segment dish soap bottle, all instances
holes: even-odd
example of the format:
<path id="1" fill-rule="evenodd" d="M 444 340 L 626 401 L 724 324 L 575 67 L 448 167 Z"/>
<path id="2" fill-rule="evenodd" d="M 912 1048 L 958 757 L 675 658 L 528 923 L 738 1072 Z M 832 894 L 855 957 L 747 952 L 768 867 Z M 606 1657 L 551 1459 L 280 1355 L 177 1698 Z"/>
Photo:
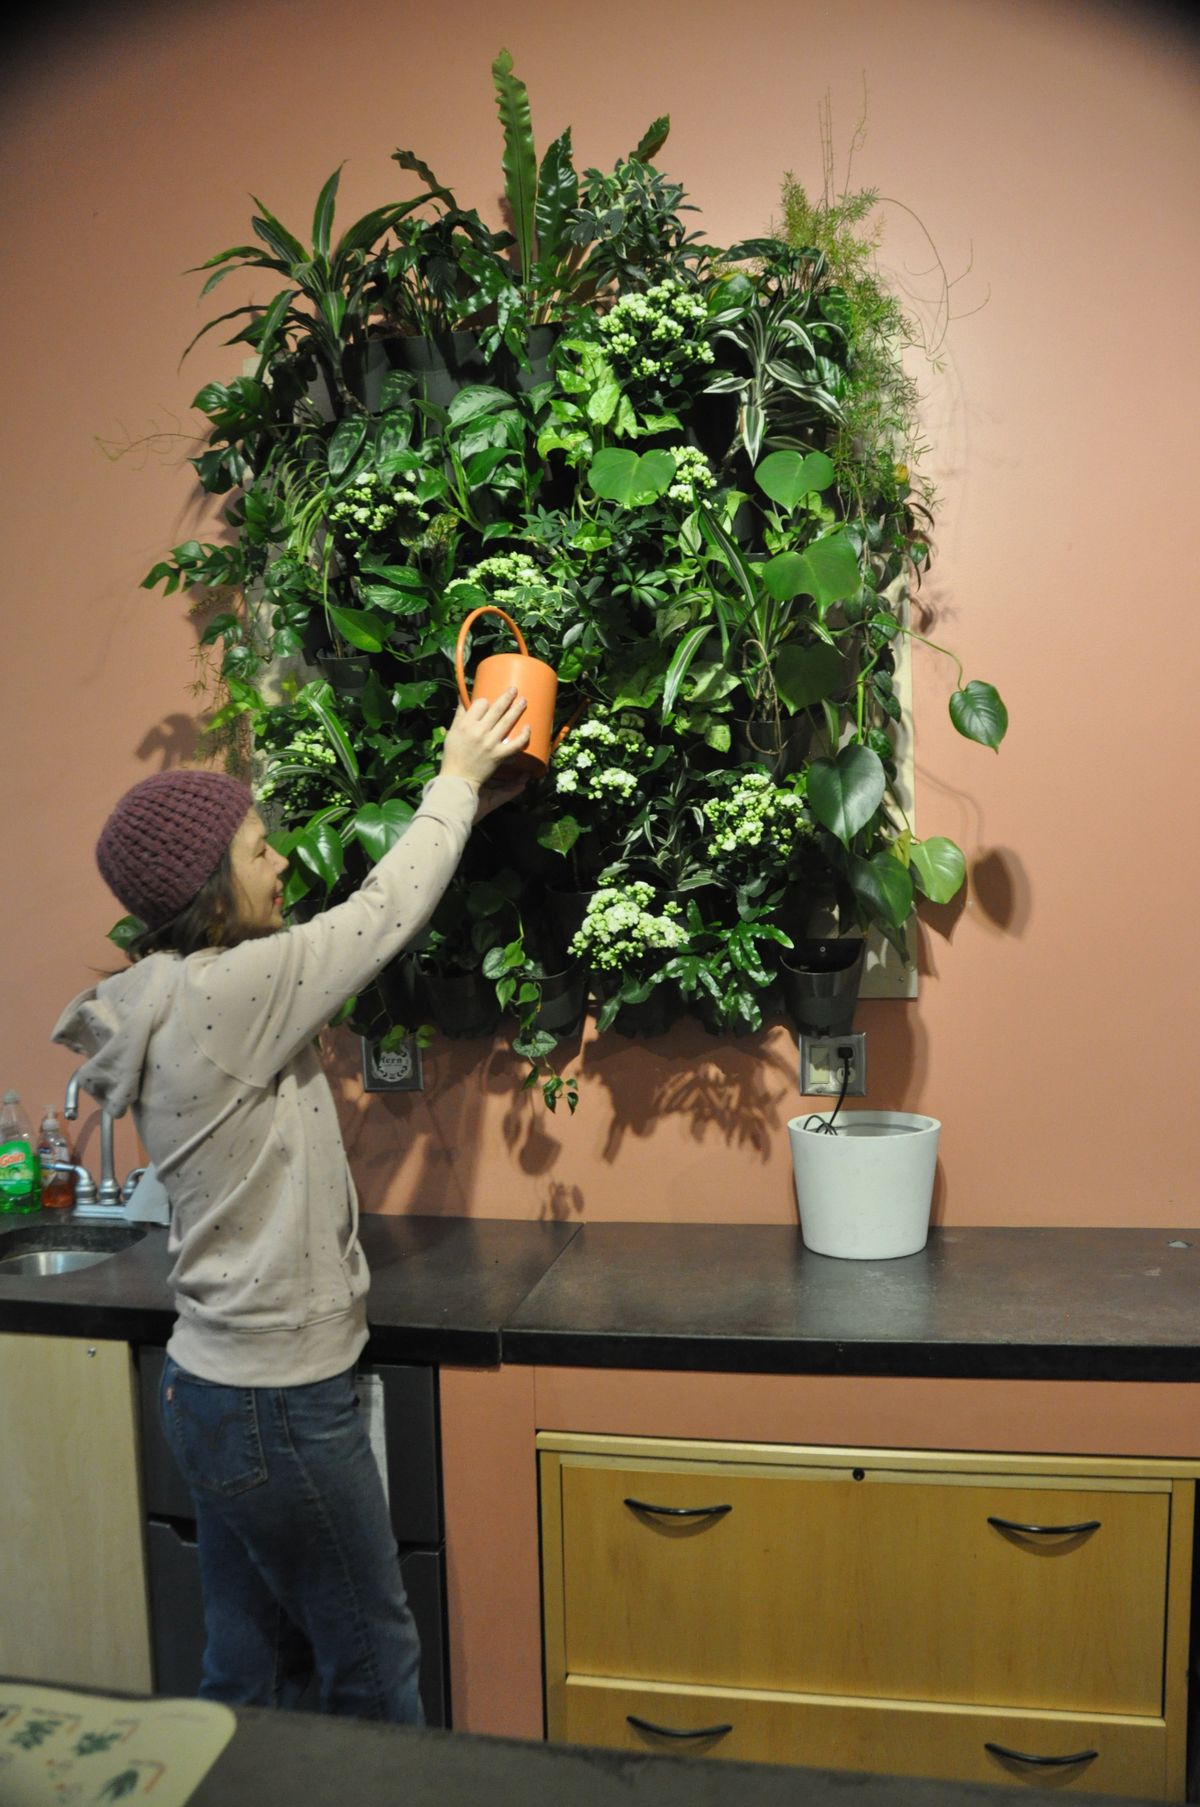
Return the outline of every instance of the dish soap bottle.
<path id="1" fill-rule="evenodd" d="M 72 1162 L 71 1149 L 59 1124 L 55 1107 L 47 1107 L 41 1126 L 37 1151 L 40 1168 L 42 1203 L 43 1209 L 70 1209 L 75 1199 L 75 1173 L 61 1171 L 62 1167 Z"/>
<path id="2" fill-rule="evenodd" d="M 3 1107 L 0 1111 L 0 1212 L 29 1212 L 37 1210 L 40 1202 L 39 1165 L 17 1092 L 9 1091 L 4 1094 Z"/>

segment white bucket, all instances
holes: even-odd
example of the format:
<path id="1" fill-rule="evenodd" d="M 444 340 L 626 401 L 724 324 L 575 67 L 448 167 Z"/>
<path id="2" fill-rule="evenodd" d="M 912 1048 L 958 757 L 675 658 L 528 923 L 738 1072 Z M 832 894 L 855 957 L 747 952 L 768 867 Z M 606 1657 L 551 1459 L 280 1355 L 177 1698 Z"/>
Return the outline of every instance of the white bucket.
<path id="1" fill-rule="evenodd" d="M 848 1259 L 888 1259 L 921 1251 L 927 1240 L 941 1123 L 927 1116 L 888 1111 L 859 1110 L 840 1113 L 832 1134 L 814 1127 L 829 1115 L 798 1116 L 788 1122 L 801 1227 L 804 1244 L 814 1253 Z"/>

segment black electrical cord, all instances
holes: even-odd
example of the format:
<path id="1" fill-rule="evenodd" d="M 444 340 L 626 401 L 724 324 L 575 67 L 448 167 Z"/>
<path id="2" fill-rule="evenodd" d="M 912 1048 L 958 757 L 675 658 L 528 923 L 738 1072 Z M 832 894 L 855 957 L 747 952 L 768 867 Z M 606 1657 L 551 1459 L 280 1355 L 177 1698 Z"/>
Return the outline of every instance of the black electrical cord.
<path id="1" fill-rule="evenodd" d="M 828 1119 L 814 1112 L 806 1119 L 803 1128 L 813 1133 L 838 1134 L 834 1123 L 847 1095 L 853 1058 L 853 1048 L 849 1046 L 839 1047 L 838 1052 L 842 1060 L 842 1082 L 837 1104 Z"/>

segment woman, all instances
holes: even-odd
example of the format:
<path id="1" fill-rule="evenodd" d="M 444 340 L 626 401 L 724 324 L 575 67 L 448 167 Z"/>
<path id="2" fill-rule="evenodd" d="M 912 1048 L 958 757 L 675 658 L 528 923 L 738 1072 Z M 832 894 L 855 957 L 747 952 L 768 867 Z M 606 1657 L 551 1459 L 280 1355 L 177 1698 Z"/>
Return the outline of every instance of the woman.
<path id="1" fill-rule="evenodd" d="M 80 1083 L 114 1115 L 129 1109 L 171 1203 L 171 1281 L 178 1315 L 167 1349 L 161 1401 L 167 1435 L 194 1498 L 206 1624 L 202 1696 L 237 1704 L 295 1705 L 313 1674 L 325 1712 L 421 1724 L 418 1639 L 405 1596 L 382 1486 L 356 1406 L 353 1367 L 367 1339 L 365 1262 L 357 1238 L 357 1204 L 335 1111 L 314 1039 L 347 997 L 367 985 L 426 923 L 456 869 L 473 821 L 521 787 L 503 785 L 502 763 L 528 742 L 515 692 L 458 712 L 446 736 L 440 770 L 405 833 L 349 900 L 304 925 L 284 928 L 281 882 L 287 863 L 271 848 L 247 788 L 221 773 L 173 770 L 144 780 L 120 800 L 101 832 L 96 859 L 119 900 L 146 925 L 131 966 L 73 1000 L 53 1036 L 87 1057 Z"/>

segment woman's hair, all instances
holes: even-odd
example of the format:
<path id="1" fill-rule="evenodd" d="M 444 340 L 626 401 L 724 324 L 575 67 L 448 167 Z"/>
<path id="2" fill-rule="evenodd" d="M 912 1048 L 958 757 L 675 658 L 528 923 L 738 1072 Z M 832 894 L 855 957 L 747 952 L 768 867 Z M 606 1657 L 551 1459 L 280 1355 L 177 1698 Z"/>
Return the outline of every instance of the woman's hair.
<path id="1" fill-rule="evenodd" d="M 132 962 L 153 953 L 172 952 L 184 957 L 205 949 L 228 949 L 271 932 L 242 920 L 232 864 L 232 847 L 228 845 L 214 869 L 190 903 L 166 923 L 152 929 L 145 929 L 130 941 L 126 950 Z"/>

